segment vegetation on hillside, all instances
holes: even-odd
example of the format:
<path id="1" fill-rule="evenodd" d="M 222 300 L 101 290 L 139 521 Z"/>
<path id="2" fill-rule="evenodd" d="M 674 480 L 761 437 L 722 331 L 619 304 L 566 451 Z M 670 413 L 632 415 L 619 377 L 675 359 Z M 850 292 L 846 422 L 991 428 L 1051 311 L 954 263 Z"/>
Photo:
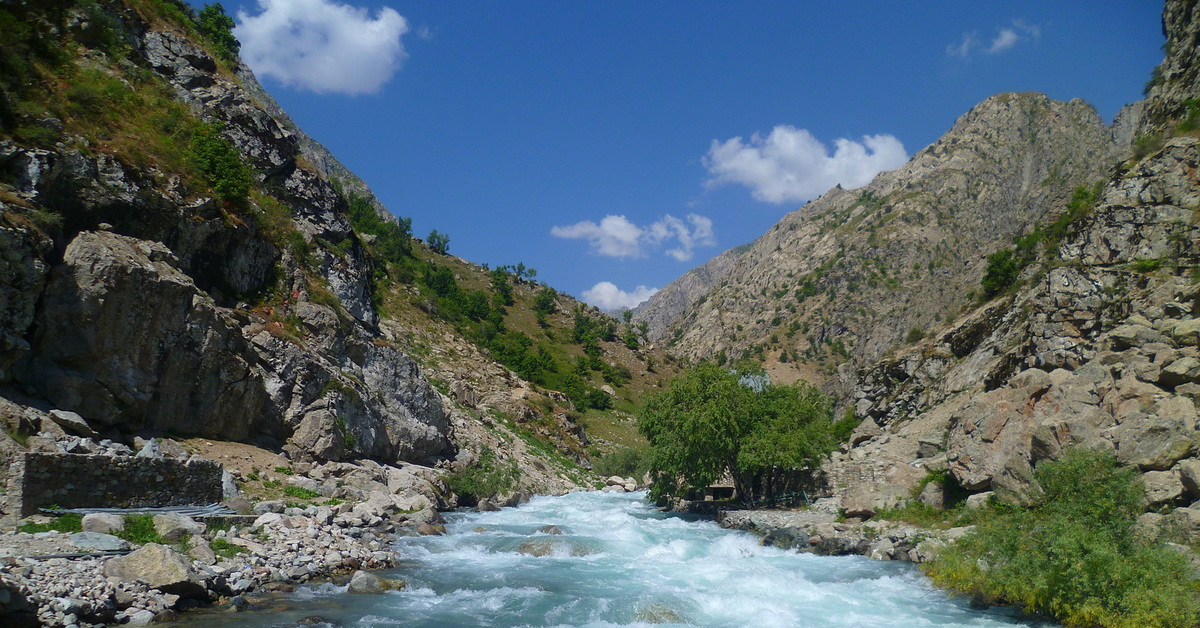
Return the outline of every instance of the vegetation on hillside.
<path id="1" fill-rule="evenodd" d="M 1184 556 L 1137 534 L 1134 523 L 1143 510 L 1143 492 L 1134 469 L 1119 467 L 1112 454 L 1080 449 L 1069 451 L 1061 460 L 1041 462 L 1034 472 L 1041 494 L 1029 508 L 998 507 L 991 517 L 979 518 L 976 530 L 940 554 L 927 570 L 937 585 L 968 593 L 991 603 L 1016 604 L 1030 612 L 1046 614 L 1072 626 L 1141 627 L 1196 626 L 1200 621 L 1200 583 L 1193 579 Z"/>
<path id="2" fill-rule="evenodd" d="M 1058 253 L 1058 248 L 1072 225 L 1086 216 L 1097 206 L 1104 181 L 1100 181 L 1091 186 L 1076 186 L 1065 210 L 1046 226 L 1040 226 L 1030 233 L 1015 238 L 1013 247 L 999 250 L 988 256 L 984 274 L 981 280 L 982 293 L 985 298 L 994 297 L 1015 284 L 1022 271 L 1042 255 L 1048 264 Z"/>
<path id="3" fill-rule="evenodd" d="M 638 430 L 649 440 L 649 468 L 654 482 L 651 494 L 656 497 L 679 496 L 730 477 L 742 501 L 752 503 L 760 497 L 770 499 L 791 490 L 799 472 L 813 467 L 838 444 L 833 434 L 842 431 L 835 424 L 829 399 L 806 381 L 788 387 L 765 383 L 762 370 L 745 363 L 734 370 L 706 362 L 690 369 L 671 381 L 667 390 L 649 397 L 638 417 Z"/>

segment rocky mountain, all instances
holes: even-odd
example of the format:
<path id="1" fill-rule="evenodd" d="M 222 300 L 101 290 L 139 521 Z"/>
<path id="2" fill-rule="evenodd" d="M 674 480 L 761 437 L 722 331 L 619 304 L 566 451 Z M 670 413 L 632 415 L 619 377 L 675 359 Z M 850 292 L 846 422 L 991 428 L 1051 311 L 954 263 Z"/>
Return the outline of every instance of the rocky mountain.
<path id="1" fill-rule="evenodd" d="M 1039 461 L 1057 458 L 1064 449 L 1077 446 L 1114 452 L 1120 462 L 1140 470 L 1149 512 L 1141 520 L 1146 530 L 1184 543 L 1200 537 L 1199 510 L 1188 506 L 1200 497 L 1200 449 L 1196 402 L 1200 389 L 1198 247 L 1197 209 L 1200 205 L 1200 140 L 1194 78 L 1195 42 L 1200 25 L 1192 2 L 1168 2 L 1163 17 L 1169 53 L 1152 80 L 1132 150 L 1122 153 L 1101 187 L 1095 207 L 1072 222 L 1060 245 L 1045 247 L 1022 273 L 1024 283 L 975 309 L 917 344 L 858 371 L 853 404 L 864 421 L 851 442 L 824 467 L 825 479 L 849 513 L 864 515 L 910 496 L 925 475 L 944 471 L 968 494 L 994 491 L 1020 501 L 1033 490 L 1032 469 Z M 937 484 L 921 500 L 935 504 L 946 498 Z"/>
<path id="2" fill-rule="evenodd" d="M 843 364 L 866 364 L 935 328 L 972 302 L 988 255 L 1063 210 L 1074 188 L 1106 177 L 1118 147 L 1111 131 L 1090 106 L 1080 101 L 1057 102 L 1038 94 L 1001 94 L 988 99 L 960 118 L 940 140 L 916 154 L 903 168 L 881 174 L 867 186 L 854 190 L 836 188 L 788 215 L 754 243 L 726 253 L 662 290 L 638 310 L 634 320 L 646 320 L 674 354 L 694 359 L 753 357 L 765 361 L 778 379 L 830 376 Z"/>
<path id="3" fill-rule="evenodd" d="M 521 487 L 540 492 L 563 490 L 584 481 L 588 439 L 576 420 L 587 405 L 611 407 L 671 369 L 662 357 L 656 374 L 651 356 L 616 338 L 617 322 L 514 273 L 480 267 L 423 246 L 371 195 L 368 187 L 294 125 L 242 64 L 177 0 L 107 0 L 99 2 L 5 2 L 0 9 L 5 36 L 0 44 L 0 292 L 0 395 L 6 432 L 21 439 L 51 424 L 50 409 L 75 412 L 100 435 L 117 441 L 151 433 L 255 443 L 302 461 L 376 460 L 386 464 L 415 463 L 462 471 L 486 454 L 518 465 Z M 603 328 L 577 374 L 566 375 L 586 350 L 570 338 L 579 326 Z M 574 385 L 569 396 L 525 379 L 546 372 Z M 3 451 L 21 450 L 6 435 Z"/>

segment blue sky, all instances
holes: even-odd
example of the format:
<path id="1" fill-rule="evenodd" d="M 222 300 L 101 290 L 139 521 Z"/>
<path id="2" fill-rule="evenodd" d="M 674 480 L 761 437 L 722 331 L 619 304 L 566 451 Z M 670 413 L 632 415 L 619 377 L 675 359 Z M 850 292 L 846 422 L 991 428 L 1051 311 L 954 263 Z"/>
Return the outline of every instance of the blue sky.
<path id="1" fill-rule="evenodd" d="M 395 214 L 411 217 L 418 238 L 433 229 L 450 234 L 450 253 L 491 266 L 523 262 L 550 286 L 606 307 L 632 303 L 724 250 L 751 241 L 788 213 L 834 184 L 862 185 L 880 168 L 894 168 L 950 128 L 956 118 L 993 93 L 1036 90 L 1058 99 L 1083 98 L 1109 121 L 1123 104 L 1137 100 L 1152 67 L 1161 60 L 1161 3 L 1145 0 L 1074 2 L 901 2 L 562 1 L 488 2 L 373 0 L 228 0 L 222 4 L 238 23 L 244 58 L 296 122 L 362 178 Z"/>

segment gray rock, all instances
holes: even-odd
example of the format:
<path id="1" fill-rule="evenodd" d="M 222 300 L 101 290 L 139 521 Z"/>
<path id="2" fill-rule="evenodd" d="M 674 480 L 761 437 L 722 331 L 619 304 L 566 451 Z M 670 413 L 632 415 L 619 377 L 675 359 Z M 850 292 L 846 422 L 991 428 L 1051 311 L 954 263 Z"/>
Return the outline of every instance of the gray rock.
<path id="1" fill-rule="evenodd" d="M 151 543 L 125 556 L 110 558 L 104 564 L 104 574 L 126 582 L 139 582 L 153 589 L 190 598 L 206 598 L 208 594 L 203 579 L 187 559 L 171 549 L 155 543 Z"/>
<path id="2" fill-rule="evenodd" d="M 203 534 L 205 527 L 189 517 L 173 513 L 153 515 L 153 523 L 156 531 L 163 540 L 169 543 L 175 543 L 190 536 Z"/>
<path id="3" fill-rule="evenodd" d="M 48 413 L 52 420 L 68 432 L 89 438 L 99 438 L 99 434 L 95 432 L 83 417 L 76 413 L 57 409 L 53 409 Z"/>
<path id="4" fill-rule="evenodd" d="M 1184 492 L 1184 488 L 1177 470 L 1173 469 L 1168 471 L 1150 471 L 1142 475 L 1143 486 L 1148 503 L 1152 507 L 1172 502 L 1182 496 Z"/>
<path id="5" fill-rule="evenodd" d="M 82 530 L 86 532 L 94 532 L 104 534 L 108 534 L 124 530 L 125 524 L 125 520 L 123 516 L 109 513 L 91 513 L 82 516 Z"/>
<path id="6" fill-rule="evenodd" d="M 986 505 L 993 496 L 993 492 L 990 491 L 969 495 L 965 502 L 968 509 L 973 510 L 980 508 Z"/>
<path id="7" fill-rule="evenodd" d="M 928 482 L 918 497 L 918 501 L 925 505 L 935 509 L 940 510 L 945 507 L 945 493 L 944 488 L 939 482 Z"/>
<path id="8" fill-rule="evenodd" d="M 96 532 L 85 531 L 70 535 L 70 540 L 73 545 L 83 550 L 98 551 L 117 551 L 129 549 L 129 544 L 124 540 L 112 535 Z"/>
<path id="9" fill-rule="evenodd" d="M 1180 461 L 1178 467 L 1183 485 L 1189 496 L 1195 499 L 1200 499 L 1200 459 L 1193 458 L 1186 460 Z"/>
<path id="10" fill-rule="evenodd" d="M 910 498 L 910 493 L 905 487 L 892 484 L 862 484 L 851 488 L 842 497 L 842 509 L 848 517 L 870 517 L 875 515 L 879 510 L 898 507 L 905 501 Z"/>

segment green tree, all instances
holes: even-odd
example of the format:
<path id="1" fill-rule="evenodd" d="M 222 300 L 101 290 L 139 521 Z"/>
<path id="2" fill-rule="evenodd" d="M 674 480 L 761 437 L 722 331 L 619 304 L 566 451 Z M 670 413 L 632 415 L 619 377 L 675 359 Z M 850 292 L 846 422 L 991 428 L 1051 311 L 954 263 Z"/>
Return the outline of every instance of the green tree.
<path id="1" fill-rule="evenodd" d="M 437 254 L 447 254 L 450 239 L 447 234 L 442 234 L 435 229 L 430 232 L 427 239 L 429 245 Z"/>
<path id="2" fill-rule="evenodd" d="M 679 495 L 687 490 L 703 487 L 729 475 L 743 500 L 753 500 L 757 494 L 773 492 L 785 476 L 814 465 L 835 446 L 830 434 L 831 406 L 823 394 L 807 383 L 791 386 L 760 385 L 766 380 L 760 369 L 733 370 L 707 363 L 694 367 L 671 381 L 666 391 L 649 397 L 638 417 L 638 429 L 649 441 L 654 496 Z"/>
<path id="3" fill-rule="evenodd" d="M 205 6 L 198 14 L 196 22 L 198 30 L 213 46 L 219 57 L 229 62 L 235 62 L 240 49 L 240 43 L 232 33 L 235 26 L 234 20 L 226 14 L 220 2 Z"/>

